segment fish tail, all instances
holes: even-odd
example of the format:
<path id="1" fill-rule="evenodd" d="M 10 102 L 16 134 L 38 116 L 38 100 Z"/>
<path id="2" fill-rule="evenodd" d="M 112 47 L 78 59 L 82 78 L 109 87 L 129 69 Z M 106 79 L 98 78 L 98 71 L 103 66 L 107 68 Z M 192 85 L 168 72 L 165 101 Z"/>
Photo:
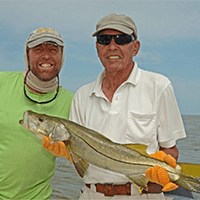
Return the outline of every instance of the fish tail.
<path id="1" fill-rule="evenodd" d="M 180 177 L 175 183 L 184 188 L 193 192 L 200 193 L 200 178 L 195 178 L 191 176 L 189 176 L 185 174 L 181 174 Z"/>

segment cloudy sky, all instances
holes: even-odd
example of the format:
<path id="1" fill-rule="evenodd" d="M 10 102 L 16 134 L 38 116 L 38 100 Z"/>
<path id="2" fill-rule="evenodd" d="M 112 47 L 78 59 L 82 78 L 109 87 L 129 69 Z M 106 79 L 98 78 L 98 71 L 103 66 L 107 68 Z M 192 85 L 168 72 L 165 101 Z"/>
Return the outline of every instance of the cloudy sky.
<path id="1" fill-rule="evenodd" d="M 4 1 L 0 0 L 0 71 L 21 71 L 25 69 L 24 58 L 24 47 L 25 41 L 31 31 L 37 28 L 44 27 L 51 27 L 57 30 L 62 36 L 65 42 L 65 63 L 61 73 L 61 82 L 63 87 L 74 92 L 83 85 L 95 80 L 97 76 L 103 68 L 97 56 L 95 45 L 95 39 L 91 35 L 95 30 L 95 26 L 99 19 L 104 16 L 111 13 L 124 14 L 129 15 L 135 22 L 137 26 L 141 43 L 141 48 L 139 54 L 133 59 L 137 61 L 140 68 L 160 73 L 168 77 L 173 84 L 180 110 L 182 115 L 200 115 L 200 11 L 200 0 L 176 1 L 167 1 L 161 0 L 157 1 L 111 0 L 68 0 L 58 1 L 44 0 L 40 1 L 32 0 L 21 1 L 17 0 L 13 1 L 8 0 Z"/>

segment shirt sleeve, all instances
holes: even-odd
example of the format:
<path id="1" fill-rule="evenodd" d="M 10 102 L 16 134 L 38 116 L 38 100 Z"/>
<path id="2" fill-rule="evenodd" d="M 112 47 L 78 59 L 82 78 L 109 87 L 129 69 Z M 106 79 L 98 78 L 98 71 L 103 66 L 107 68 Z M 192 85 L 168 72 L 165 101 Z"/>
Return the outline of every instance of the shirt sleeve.
<path id="1" fill-rule="evenodd" d="M 170 83 L 163 92 L 158 100 L 158 128 L 158 141 L 160 146 L 164 148 L 168 148 L 172 147 L 176 144 L 176 140 L 187 137 L 186 136 L 185 130 L 182 119 L 177 103 L 174 93 L 173 87 L 171 83 Z"/>

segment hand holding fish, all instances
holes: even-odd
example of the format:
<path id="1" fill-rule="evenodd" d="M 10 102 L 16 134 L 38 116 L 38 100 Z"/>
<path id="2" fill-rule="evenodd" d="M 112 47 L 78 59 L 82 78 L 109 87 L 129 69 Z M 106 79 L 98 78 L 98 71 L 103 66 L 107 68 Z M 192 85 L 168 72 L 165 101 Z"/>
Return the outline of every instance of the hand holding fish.
<path id="1" fill-rule="evenodd" d="M 69 160 L 70 160 L 68 154 L 68 152 L 67 152 L 65 144 L 62 142 L 54 143 L 50 143 L 50 139 L 48 137 L 44 136 L 42 140 L 42 146 L 52 154 L 56 156 L 63 157 L 64 157 Z"/>
<path id="2" fill-rule="evenodd" d="M 171 166 L 175 168 L 176 166 L 176 159 L 169 154 L 167 154 L 163 151 L 158 151 L 154 154 L 150 154 L 151 157 L 154 158 L 158 159 L 159 160 L 163 161 L 167 163 Z"/>
<path id="3" fill-rule="evenodd" d="M 170 179 L 166 169 L 163 168 L 156 165 L 153 167 L 148 169 L 145 173 L 146 177 L 152 182 L 158 183 L 159 184 L 165 187 L 161 190 L 164 191 L 170 191 L 175 189 L 179 186 L 172 182 L 170 182 Z M 150 156 L 159 160 L 163 161 L 167 163 L 171 166 L 175 168 L 176 166 L 176 162 L 175 158 L 173 158 L 170 154 L 166 154 L 166 153 L 162 151 L 159 151 L 154 154 L 151 154 Z"/>

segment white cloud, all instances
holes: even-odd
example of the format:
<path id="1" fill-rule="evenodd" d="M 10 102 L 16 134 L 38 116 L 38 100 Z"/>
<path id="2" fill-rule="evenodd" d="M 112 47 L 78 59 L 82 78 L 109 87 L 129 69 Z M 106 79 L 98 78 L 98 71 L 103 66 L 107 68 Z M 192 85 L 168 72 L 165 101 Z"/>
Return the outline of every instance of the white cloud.
<path id="1" fill-rule="evenodd" d="M 73 54 L 67 54 L 67 56 L 79 61 L 86 62 L 95 63 L 95 64 L 99 63 L 98 59 L 90 56 L 81 55 Z"/>
<path id="2" fill-rule="evenodd" d="M 112 12 L 127 14 L 135 20 L 139 30 L 139 35 L 143 38 L 149 38 L 153 37 L 164 38 L 164 37 L 171 38 L 188 38 L 192 37 L 199 38 L 200 26 L 199 27 L 200 13 L 200 4 L 194 1 L 125 1 L 105 1 L 99 1 L 95 0 L 87 1 L 74 1 L 70 0 L 62 1 L 56 0 L 58 1 L 48 1 L 48 5 L 45 1 L 8 1 L 0 2 L 0 10 L 1 24 L 10 25 L 15 31 L 19 33 L 23 31 L 30 31 L 41 26 L 51 26 L 58 30 L 65 38 L 72 38 L 76 37 L 77 40 L 84 40 L 92 42 L 91 35 L 95 29 L 95 25 L 100 18 Z"/>
<path id="3" fill-rule="evenodd" d="M 162 61 L 163 63 L 163 58 L 161 54 L 159 52 L 153 51 L 149 52 L 145 51 L 140 51 L 136 58 L 136 59 L 140 60 L 141 63 L 145 65 L 148 64 L 155 65 L 159 65 Z"/>

